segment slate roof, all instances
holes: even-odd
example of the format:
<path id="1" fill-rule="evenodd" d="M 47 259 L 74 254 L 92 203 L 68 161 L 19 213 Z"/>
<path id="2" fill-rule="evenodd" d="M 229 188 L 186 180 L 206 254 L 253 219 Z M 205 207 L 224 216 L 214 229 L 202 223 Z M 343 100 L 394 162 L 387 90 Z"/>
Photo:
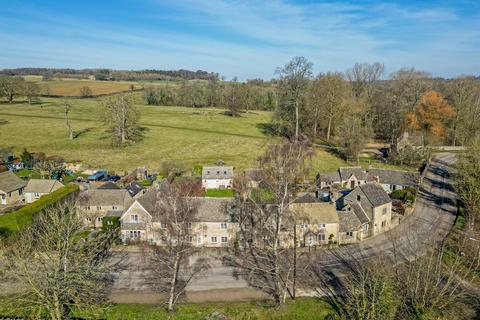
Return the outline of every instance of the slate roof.
<path id="1" fill-rule="evenodd" d="M 202 168 L 202 179 L 229 179 L 233 178 L 233 167 L 231 166 L 208 166 Z"/>
<path id="2" fill-rule="evenodd" d="M 23 180 L 18 177 L 13 173 L 9 171 L 5 171 L 5 172 L 0 173 L 0 191 L 7 193 L 17 190 L 26 186 L 27 182 Z"/>
<path id="3" fill-rule="evenodd" d="M 371 182 L 358 186 L 362 191 L 365 195 L 373 207 L 377 207 L 387 203 L 391 202 L 391 199 L 381 186 L 380 184 L 374 182 Z"/>
<path id="4" fill-rule="evenodd" d="M 57 180 L 43 179 L 30 179 L 28 182 L 26 187 L 24 191 L 26 193 L 45 193 L 47 194 L 59 189 L 63 186 L 63 184 Z"/>
<path id="5" fill-rule="evenodd" d="M 123 206 L 126 208 L 133 202 L 132 198 L 125 189 L 95 189 L 91 190 L 87 190 L 80 195 L 79 200 L 80 205 L 85 206 Z"/>
<path id="6" fill-rule="evenodd" d="M 386 184 L 406 186 L 414 186 L 418 183 L 419 175 L 418 173 L 406 171 L 397 170 L 377 169 L 369 169 L 368 174 L 368 181 L 376 181 L 375 177 L 378 177 L 378 182 L 382 184 Z"/>
<path id="7" fill-rule="evenodd" d="M 367 180 L 367 173 L 360 167 L 340 167 L 339 170 L 339 174 L 341 178 L 342 181 L 345 181 L 349 179 L 352 175 L 353 173 L 357 179 L 362 180 Z"/>
<path id="8" fill-rule="evenodd" d="M 290 205 L 290 209 L 302 220 L 306 220 L 310 221 L 314 223 L 339 223 L 339 218 L 336 209 L 335 205 L 328 203 L 317 202 L 315 203 L 294 203 Z"/>
<path id="9" fill-rule="evenodd" d="M 124 188 L 129 192 L 129 194 L 133 197 L 143 190 L 144 189 L 141 185 L 134 181 L 130 183 Z"/>

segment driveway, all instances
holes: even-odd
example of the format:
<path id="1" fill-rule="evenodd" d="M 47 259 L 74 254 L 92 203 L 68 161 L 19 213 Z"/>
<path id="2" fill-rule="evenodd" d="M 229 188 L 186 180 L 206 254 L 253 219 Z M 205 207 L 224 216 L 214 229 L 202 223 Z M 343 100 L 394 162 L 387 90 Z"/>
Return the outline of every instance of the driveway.
<path id="1" fill-rule="evenodd" d="M 362 258 L 373 258 L 377 256 L 391 256 L 401 254 L 402 248 L 411 250 L 412 244 L 428 246 L 434 241 L 441 241 L 448 233 L 454 222 L 457 208 L 451 205 L 456 196 L 451 187 L 449 172 L 451 166 L 455 160 L 455 156 L 447 153 L 441 153 L 434 157 L 420 189 L 415 210 L 411 215 L 404 218 L 399 225 L 388 232 L 363 241 L 359 244 L 342 247 L 349 251 L 360 252 Z M 212 259 L 212 267 L 206 275 L 193 280 L 187 289 L 186 300 L 193 302 L 220 301 L 238 301 L 265 298 L 264 294 L 248 286 L 245 280 L 233 277 L 232 268 L 223 266 L 220 260 Z M 152 292 L 145 280 L 146 271 L 142 267 L 141 253 L 129 252 L 126 258 L 130 268 L 120 274 L 116 283 L 111 297 L 114 302 L 147 303 L 159 303 L 162 297 Z M 321 264 L 329 266 L 333 269 L 342 269 L 341 261 L 327 251 L 323 251 Z"/>

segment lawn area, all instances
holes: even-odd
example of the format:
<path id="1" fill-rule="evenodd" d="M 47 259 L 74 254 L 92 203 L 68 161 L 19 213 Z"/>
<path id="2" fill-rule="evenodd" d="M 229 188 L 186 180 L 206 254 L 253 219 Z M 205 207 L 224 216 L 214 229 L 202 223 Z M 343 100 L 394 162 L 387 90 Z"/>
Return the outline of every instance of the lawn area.
<path id="1" fill-rule="evenodd" d="M 216 189 L 208 189 L 207 191 L 206 189 L 205 196 L 208 197 L 216 197 L 221 198 L 230 197 L 234 197 L 234 191 L 231 189 L 222 189 L 224 190 Z"/>
<path id="2" fill-rule="evenodd" d="M 120 173 L 145 165 L 152 170 L 158 170 L 162 162 L 166 160 L 180 161 L 191 167 L 195 165 L 210 165 L 219 159 L 239 170 L 256 166 L 256 160 L 268 144 L 279 140 L 263 134 L 258 124 L 269 122 L 271 116 L 270 112 L 254 111 L 236 119 L 223 114 L 223 110 L 208 108 L 197 109 L 181 107 L 161 107 L 144 105 L 141 98 L 141 93 L 137 93 L 141 118 L 141 125 L 146 128 L 144 139 L 135 145 L 121 149 L 112 148 L 104 125 L 99 120 L 100 108 L 97 99 L 72 99 L 73 108 L 70 118 L 76 137 L 73 141 L 68 141 L 62 113 L 62 98 L 42 98 L 42 104 L 30 105 L 24 103 L 0 104 L 0 119 L 7 123 L 0 125 L 0 147 L 14 147 L 14 151 L 19 153 L 25 148 L 32 152 L 44 152 L 48 155 L 59 155 L 68 160 L 81 160 L 95 168 L 105 168 Z M 313 162 L 315 171 L 333 171 L 340 165 L 346 165 L 343 160 L 323 150 L 318 150 Z"/>
<path id="3" fill-rule="evenodd" d="M 289 301 L 286 306 L 276 309 L 266 302 L 247 302 L 190 304 L 178 304 L 177 311 L 169 316 L 164 310 L 163 306 L 153 305 L 131 304 L 125 304 L 113 305 L 103 312 L 96 315 L 104 319 L 121 319 L 125 320 L 136 319 L 180 319 L 184 320 L 191 319 L 202 319 L 216 311 L 227 316 L 231 319 L 282 319 L 286 320 L 293 319 L 297 320 L 308 319 L 323 319 L 332 311 L 325 302 L 312 298 L 301 298 L 293 302 Z"/>

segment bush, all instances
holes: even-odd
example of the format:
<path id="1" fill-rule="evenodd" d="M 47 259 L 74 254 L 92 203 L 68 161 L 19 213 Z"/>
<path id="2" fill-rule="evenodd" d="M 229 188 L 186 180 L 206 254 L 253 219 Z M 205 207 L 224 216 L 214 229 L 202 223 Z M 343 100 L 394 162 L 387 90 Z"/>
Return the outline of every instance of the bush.
<path id="1" fill-rule="evenodd" d="M 15 233 L 32 223 L 34 215 L 39 212 L 56 203 L 66 197 L 74 194 L 79 191 L 78 185 L 72 184 L 63 187 L 49 194 L 41 196 L 38 200 L 21 208 L 18 210 L 0 216 L 0 236 L 5 237 Z"/>
<path id="2" fill-rule="evenodd" d="M 390 198 L 400 200 L 404 202 L 414 202 L 416 198 L 417 191 L 413 188 L 407 188 L 403 189 L 399 189 L 394 191 L 390 194 Z"/>

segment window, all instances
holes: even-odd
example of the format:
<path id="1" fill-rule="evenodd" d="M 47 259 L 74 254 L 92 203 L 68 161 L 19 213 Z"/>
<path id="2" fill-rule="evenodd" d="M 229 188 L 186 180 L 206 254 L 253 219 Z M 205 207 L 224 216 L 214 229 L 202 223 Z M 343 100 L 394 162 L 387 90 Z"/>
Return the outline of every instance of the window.
<path id="1" fill-rule="evenodd" d="M 139 238 L 141 233 L 140 232 L 139 230 L 130 230 L 129 234 L 130 238 Z"/>
<path id="2" fill-rule="evenodd" d="M 131 217 L 131 222 L 138 222 L 138 215 L 136 214 L 132 214 Z"/>
<path id="3" fill-rule="evenodd" d="M 186 228 L 188 229 L 192 229 L 192 223 L 191 222 L 187 222 L 186 224 Z"/>
<path id="4" fill-rule="evenodd" d="M 162 229 L 166 229 L 167 227 L 166 223 L 161 222 L 160 227 Z"/>
<path id="5" fill-rule="evenodd" d="M 20 188 L 19 190 L 19 194 L 20 196 L 23 192 L 23 188 Z"/>
<path id="6" fill-rule="evenodd" d="M 109 220 L 107 221 L 107 225 L 113 225 L 113 221 Z"/>
<path id="7" fill-rule="evenodd" d="M 192 242 L 193 241 L 193 237 L 191 236 L 186 236 L 186 241 L 188 242 Z"/>
<path id="8" fill-rule="evenodd" d="M 347 231 L 346 233 L 347 237 L 353 237 L 353 232 L 351 231 Z"/>
<path id="9" fill-rule="evenodd" d="M 221 223 L 221 229 L 227 229 L 227 223 Z"/>
<path id="10" fill-rule="evenodd" d="M 217 237 L 216 236 L 212 236 L 211 239 L 211 243 L 217 243 Z"/>
<path id="11" fill-rule="evenodd" d="M 221 242 L 223 243 L 227 243 L 228 242 L 228 238 L 224 236 L 221 237 Z"/>
<path id="12" fill-rule="evenodd" d="M 34 193 L 34 198 L 38 199 L 40 196 L 40 194 L 38 193 Z"/>
<path id="13" fill-rule="evenodd" d="M 318 240 L 321 241 L 325 241 L 326 239 L 326 238 L 325 234 L 319 234 L 318 236 Z"/>
<path id="14" fill-rule="evenodd" d="M 301 224 L 300 227 L 301 229 L 305 229 L 308 228 L 308 224 Z"/>
<path id="15" fill-rule="evenodd" d="M 90 206 L 87 206 L 86 209 L 89 210 L 91 209 Z"/>
<path id="16" fill-rule="evenodd" d="M 101 206 L 97 206 L 96 208 L 97 210 L 101 210 L 102 207 Z"/>
<path id="17" fill-rule="evenodd" d="M 381 226 L 382 228 L 386 226 L 386 221 L 382 221 Z"/>
<path id="18" fill-rule="evenodd" d="M 102 218 L 101 217 L 97 217 L 97 222 L 101 222 L 102 220 Z"/>
<path id="19" fill-rule="evenodd" d="M 221 174 L 220 173 L 220 171 L 217 171 L 217 175 Z"/>
<path id="20" fill-rule="evenodd" d="M 382 215 L 386 215 L 387 211 L 387 208 L 383 208 L 382 211 Z"/>
<path id="21" fill-rule="evenodd" d="M 113 211 L 114 210 L 117 210 L 117 206 L 112 206 Z"/>
<path id="22" fill-rule="evenodd" d="M 225 176 L 227 173 L 227 171 L 224 171 Z"/>
<path id="23" fill-rule="evenodd" d="M 319 224 L 319 228 L 323 228 L 321 229 L 326 228 L 326 224 Z"/>
<path id="24" fill-rule="evenodd" d="M 359 195 L 357 195 L 357 201 L 361 201 L 361 196 Z"/>
<path id="25" fill-rule="evenodd" d="M 86 220 L 87 222 L 91 222 L 91 218 L 87 217 Z"/>

